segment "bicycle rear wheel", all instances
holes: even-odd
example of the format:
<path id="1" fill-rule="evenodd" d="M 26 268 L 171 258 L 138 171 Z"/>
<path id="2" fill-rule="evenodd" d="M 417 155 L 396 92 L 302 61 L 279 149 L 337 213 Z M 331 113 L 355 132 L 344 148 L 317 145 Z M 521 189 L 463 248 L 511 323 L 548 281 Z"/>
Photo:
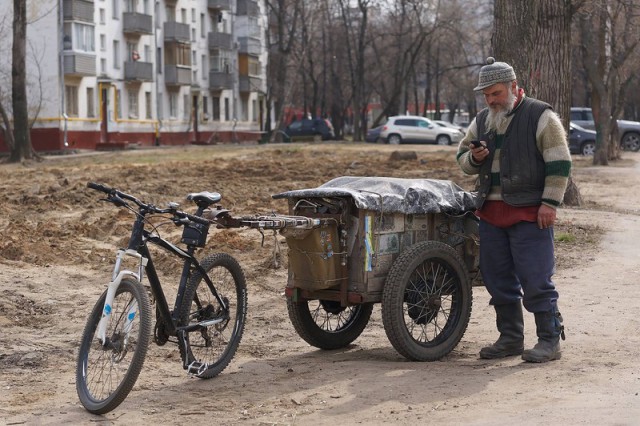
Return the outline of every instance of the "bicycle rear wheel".
<path id="1" fill-rule="evenodd" d="M 151 310 L 148 296 L 144 288 L 136 279 L 124 278 L 121 282 L 116 293 L 106 331 L 107 342 L 103 345 L 95 334 L 103 312 L 106 295 L 106 290 L 101 296 L 91 312 L 84 330 L 77 360 L 76 379 L 76 388 L 81 403 L 90 412 L 96 414 L 104 414 L 116 408 L 126 397 L 131 390 L 139 375 L 147 352 L 151 327 Z"/>
<path id="2" fill-rule="evenodd" d="M 226 313 L 199 272 L 195 272 L 190 279 L 186 288 L 180 313 L 180 325 L 185 326 L 200 324 L 200 328 L 185 334 L 186 343 L 180 345 L 181 356 L 185 366 L 196 365 L 194 369 L 188 368 L 198 377 L 207 379 L 216 376 L 226 368 L 235 354 L 242 337 L 246 318 L 247 302 L 247 294 L 245 276 L 238 262 L 232 257 L 226 254 L 215 254 L 207 256 L 200 264 L 213 283 L 218 294 L 228 307 Z"/>

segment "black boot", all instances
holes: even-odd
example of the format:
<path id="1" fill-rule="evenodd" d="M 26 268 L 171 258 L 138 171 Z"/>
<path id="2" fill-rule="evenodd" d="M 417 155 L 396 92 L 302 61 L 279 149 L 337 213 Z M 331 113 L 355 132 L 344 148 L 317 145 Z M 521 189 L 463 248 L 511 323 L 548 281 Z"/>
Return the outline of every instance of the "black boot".
<path id="1" fill-rule="evenodd" d="M 535 313 L 535 319 L 538 339 L 538 343 L 531 349 L 523 351 L 522 359 L 529 362 L 535 362 L 540 363 L 561 359 L 560 338 L 565 339 L 563 320 L 561 315 L 556 307 L 550 311 L 545 312 Z"/>
<path id="2" fill-rule="evenodd" d="M 496 324 L 500 335 L 498 339 L 495 343 L 480 350 L 480 358 L 487 359 L 494 359 L 523 354 L 524 344 L 524 326 L 522 305 L 519 301 L 514 303 L 494 306 L 496 313 Z"/>

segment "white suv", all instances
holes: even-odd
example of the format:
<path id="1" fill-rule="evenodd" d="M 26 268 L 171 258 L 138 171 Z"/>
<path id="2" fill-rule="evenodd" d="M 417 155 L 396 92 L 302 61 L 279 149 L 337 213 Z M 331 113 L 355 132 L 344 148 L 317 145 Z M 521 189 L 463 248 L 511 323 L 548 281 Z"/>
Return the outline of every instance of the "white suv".
<path id="1" fill-rule="evenodd" d="M 382 128 L 380 135 L 380 139 L 390 144 L 411 143 L 436 143 L 440 145 L 446 145 L 457 144 L 465 136 L 462 131 L 452 128 L 442 127 L 426 118 L 419 116 L 394 116 L 389 118 L 387 122 Z"/>

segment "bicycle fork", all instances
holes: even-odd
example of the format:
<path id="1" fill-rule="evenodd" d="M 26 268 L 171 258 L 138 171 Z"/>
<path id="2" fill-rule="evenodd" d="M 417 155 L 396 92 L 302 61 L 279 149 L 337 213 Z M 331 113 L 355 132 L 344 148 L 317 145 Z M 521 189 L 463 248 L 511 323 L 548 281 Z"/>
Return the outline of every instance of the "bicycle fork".
<path id="1" fill-rule="evenodd" d="M 135 251 L 130 249 L 124 250 L 121 249 L 117 251 L 115 266 L 112 275 L 112 279 L 108 284 L 107 292 L 101 318 L 98 324 L 97 331 L 97 336 L 104 347 L 107 343 L 106 329 L 112 312 L 113 301 L 122 279 L 128 276 L 133 278 L 140 282 L 142 280 L 144 268 L 148 262 L 147 258 Z M 137 313 L 138 308 L 136 300 L 133 298 L 126 310 L 126 314 L 125 323 L 123 328 L 124 336 L 123 348 L 126 346 L 133 321 Z M 138 259 L 138 273 L 129 270 L 120 270 L 123 260 L 126 255 Z"/>

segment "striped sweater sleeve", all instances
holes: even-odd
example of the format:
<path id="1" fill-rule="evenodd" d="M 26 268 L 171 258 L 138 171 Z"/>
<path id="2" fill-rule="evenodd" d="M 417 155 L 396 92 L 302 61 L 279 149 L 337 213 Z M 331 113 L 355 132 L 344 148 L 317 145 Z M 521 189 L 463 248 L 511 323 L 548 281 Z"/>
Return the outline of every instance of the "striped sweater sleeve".
<path id="1" fill-rule="evenodd" d="M 471 155 L 470 146 L 470 141 L 476 139 L 477 139 L 477 130 L 476 119 L 474 118 L 470 125 L 464 138 L 459 143 L 456 159 L 462 171 L 468 175 L 479 174 L 480 164 L 474 162 Z"/>
<path id="2" fill-rule="evenodd" d="M 563 199 L 571 169 L 571 157 L 568 146 L 565 130 L 559 118 L 556 113 L 549 109 L 542 114 L 539 120 L 536 135 L 537 146 L 543 157 L 545 164 L 545 185 L 542 197 L 542 203 L 555 208 L 560 205 Z"/>

